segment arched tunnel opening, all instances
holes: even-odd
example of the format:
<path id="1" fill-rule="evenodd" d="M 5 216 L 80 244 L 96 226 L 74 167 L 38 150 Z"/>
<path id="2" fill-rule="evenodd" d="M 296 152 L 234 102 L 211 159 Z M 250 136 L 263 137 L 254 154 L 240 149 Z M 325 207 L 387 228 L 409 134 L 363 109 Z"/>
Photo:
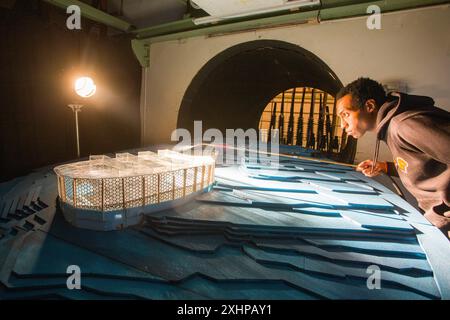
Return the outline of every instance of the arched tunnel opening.
<path id="1" fill-rule="evenodd" d="M 284 106 L 284 126 L 280 120 L 281 106 L 275 115 L 278 120 L 272 128 L 280 130 L 280 144 L 298 144 L 299 139 L 290 139 L 287 135 L 297 135 L 300 112 L 302 91 L 305 89 L 309 98 L 302 102 L 310 105 L 307 113 L 305 104 L 305 122 L 303 147 L 321 151 L 327 150 L 329 156 L 333 141 L 338 134 L 339 146 L 335 151 L 333 158 L 345 162 L 353 162 L 356 150 L 356 140 L 351 137 L 342 137 L 342 133 L 335 129 L 327 134 L 329 147 L 323 149 L 319 126 L 322 125 L 326 133 L 327 106 L 330 122 L 338 129 L 338 120 L 333 110 L 334 97 L 342 86 L 341 82 L 329 66 L 314 54 L 294 44 L 273 40 L 257 40 L 236 45 L 225 50 L 208 61 L 196 75 L 189 86 L 183 98 L 178 117 L 177 127 L 187 129 L 193 134 L 194 121 L 202 121 L 202 127 L 204 131 L 211 128 L 219 129 L 224 133 L 226 129 L 264 129 L 267 113 L 273 112 L 273 102 L 284 93 L 287 97 L 296 88 L 297 96 L 293 110 L 294 134 L 289 128 L 291 101 L 286 100 Z M 308 119 L 309 111 L 313 110 L 312 119 Z M 312 144 L 311 134 L 315 135 Z M 323 114 L 323 123 L 320 122 Z M 329 97 L 326 103 L 325 97 Z"/>

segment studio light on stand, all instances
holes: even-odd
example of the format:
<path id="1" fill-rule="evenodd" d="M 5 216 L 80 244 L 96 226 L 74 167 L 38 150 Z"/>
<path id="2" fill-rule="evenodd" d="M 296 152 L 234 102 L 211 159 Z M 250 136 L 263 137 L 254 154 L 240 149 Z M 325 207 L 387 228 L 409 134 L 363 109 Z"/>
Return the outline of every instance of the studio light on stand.
<path id="1" fill-rule="evenodd" d="M 79 96 L 83 98 L 87 98 L 91 97 L 95 94 L 96 90 L 96 86 L 94 82 L 91 78 L 87 77 L 81 77 L 76 80 L 74 86 L 74 90 Z M 69 104 L 68 106 L 71 108 L 75 115 L 76 136 L 77 144 L 77 156 L 79 159 L 80 155 L 79 131 L 78 120 L 78 114 L 81 110 L 84 104 Z"/>

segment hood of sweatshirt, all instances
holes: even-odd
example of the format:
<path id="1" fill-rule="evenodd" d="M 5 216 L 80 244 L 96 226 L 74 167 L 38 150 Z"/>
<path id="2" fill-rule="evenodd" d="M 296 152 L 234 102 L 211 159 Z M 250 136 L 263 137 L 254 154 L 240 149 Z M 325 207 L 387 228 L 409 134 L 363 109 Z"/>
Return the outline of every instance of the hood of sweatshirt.
<path id="1" fill-rule="evenodd" d="M 387 100 L 380 108 L 377 114 L 376 125 L 376 130 L 377 139 L 373 159 L 374 167 L 378 159 L 380 140 L 385 140 L 388 126 L 390 121 L 393 117 L 405 112 L 415 110 L 418 112 L 409 113 L 410 116 L 435 108 L 434 101 L 431 97 L 414 95 L 409 95 L 405 93 L 397 92 L 392 92 L 388 94 Z"/>
<path id="2" fill-rule="evenodd" d="M 431 97 L 414 95 L 409 95 L 404 93 L 396 92 L 392 92 L 388 94 L 387 100 L 380 108 L 377 115 L 376 124 L 376 129 L 377 139 L 381 140 L 385 140 L 385 135 L 390 121 L 393 117 L 402 113 L 406 111 L 410 111 L 415 110 L 419 113 L 423 112 L 431 108 L 435 108 L 434 105 L 434 101 Z"/>

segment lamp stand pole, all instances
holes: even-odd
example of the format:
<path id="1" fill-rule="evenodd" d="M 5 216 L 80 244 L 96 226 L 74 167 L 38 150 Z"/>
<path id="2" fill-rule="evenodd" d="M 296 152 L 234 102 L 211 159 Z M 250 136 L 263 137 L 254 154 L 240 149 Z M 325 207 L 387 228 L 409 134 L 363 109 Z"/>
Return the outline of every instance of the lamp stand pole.
<path id="1" fill-rule="evenodd" d="M 80 155 L 80 151 L 79 136 L 78 115 L 78 114 L 81 110 L 83 106 L 84 105 L 78 104 L 69 104 L 68 106 L 71 108 L 75 115 L 76 136 L 77 146 L 77 156 L 79 159 Z"/>

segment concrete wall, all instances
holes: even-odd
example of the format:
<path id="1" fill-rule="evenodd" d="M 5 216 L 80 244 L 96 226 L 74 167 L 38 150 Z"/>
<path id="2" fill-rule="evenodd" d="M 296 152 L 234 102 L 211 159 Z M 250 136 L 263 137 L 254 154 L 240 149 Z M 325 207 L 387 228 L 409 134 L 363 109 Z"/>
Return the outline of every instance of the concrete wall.
<path id="1" fill-rule="evenodd" d="M 326 22 L 268 29 L 213 37 L 199 37 L 153 44 L 150 49 L 150 68 L 147 74 L 147 102 L 143 105 L 145 117 L 142 122 L 145 126 L 144 144 L 162 143 L 169 141 L 171 132 L 176 128 L 178 111 L 184 94 L 195 74 L 213 57 L 222 51 L 236 44 L 259 39 L 274 39 L 293 43 L 310 51 L 322 59 L 336 73 L 344 85 L 360 76 L 367 76 L 384 83 L 399 83 L 408 87 L 408 93 L 433 96 L 437 105 L 450 111 L 450 5 L 392 13 L 382 14 L 382 30 L 368 30 L 365 17 Z M 358 140 L 358 148 L 355 161 L 371 158 L 375 142 L 372 133 Z M 390 160 L 391 156 L 387 148 L 383 147 L 380 154 L 381 159 Z"/>

